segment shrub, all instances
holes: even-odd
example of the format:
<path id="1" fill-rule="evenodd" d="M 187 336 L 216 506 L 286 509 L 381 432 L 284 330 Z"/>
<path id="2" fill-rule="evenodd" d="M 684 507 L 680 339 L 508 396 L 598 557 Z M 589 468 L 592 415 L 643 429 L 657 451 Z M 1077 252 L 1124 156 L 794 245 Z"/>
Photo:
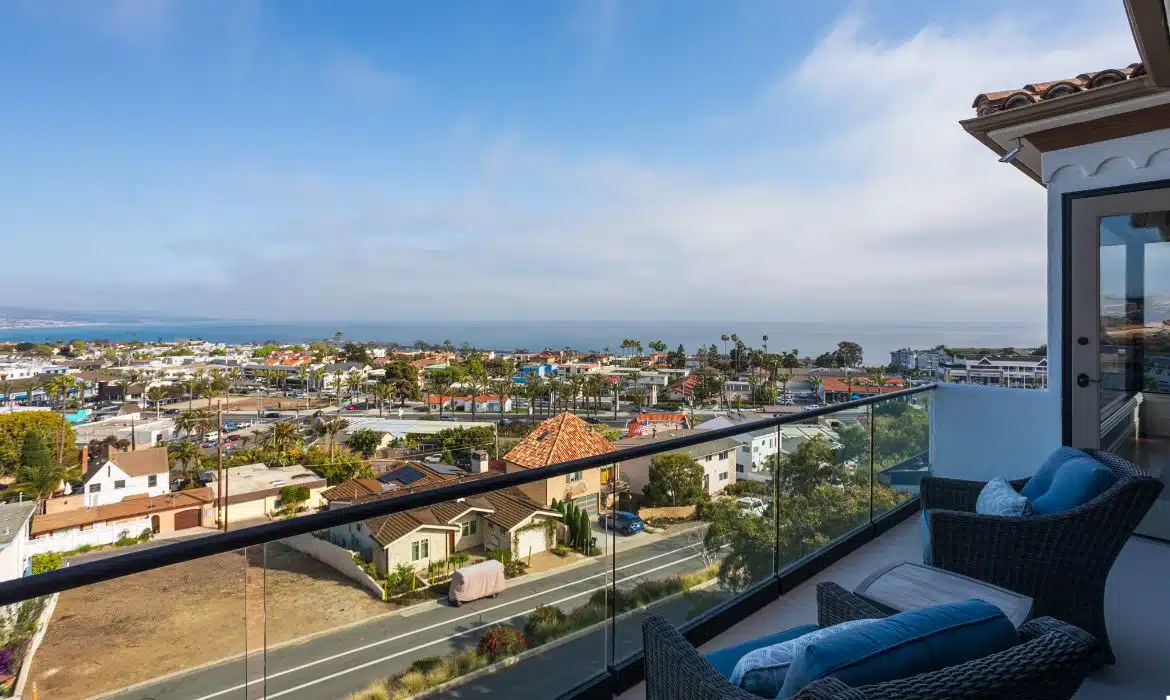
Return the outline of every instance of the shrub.
<path id="1" fill-rule="evenodd" d="M 564 612 L 555 606 L 541 605 L 532 612 L 526 621 L 524 629 L 524 635 L 533 646 L 539 646 L 566 633 L 565 622 L 567 617 Z"/>
<path id="2" fill-rule="evenodd" d="M 33 574 L 39 574 L 59 569 L 64 560 L 60 553 L 52 552 L 45 552 L 47 553 L 35 554 L 31 557 L 31 566 Z"/>
<path id="3" fill-rule="evenodd" d="M 558 544 L 551 548 L 552 553 L 557 556 L 563 557 L 568 556 L 569 550 L 566 546 Z"/>
<path id="4" fill-rule="evenodd" d="M 489 549 L 487 553 L 488 559 L 496 560 L 507 566 L 513 559 L 512 553 L 510 550 L 499 548 Z"/>
<path id="5" fill-rule="evenodd" d="M 481 637 L 477 645 L 477 651 L 480 655 L 485 657 L 491 662 L 510 657 L 527 649 L 528 645 L 524 635 L 511 627 L 497 625 L 487 629 Z"/>
<path id="6" fill-rule="evenodd" d="M 529 566 L 519 559 L 515 559 L 504 563 L 505 574 L 506 578 L 513 578 L 524 574 L 528 567 Z"/>
<path id="7" fill-rule="evenodd" d="M 294 507 L 297 504 L 307 501 L 310 497 L 310 490 L 307 486 L 301 485 L 287 485 L 280 488 L 280 497 L 283 505 Z"/>

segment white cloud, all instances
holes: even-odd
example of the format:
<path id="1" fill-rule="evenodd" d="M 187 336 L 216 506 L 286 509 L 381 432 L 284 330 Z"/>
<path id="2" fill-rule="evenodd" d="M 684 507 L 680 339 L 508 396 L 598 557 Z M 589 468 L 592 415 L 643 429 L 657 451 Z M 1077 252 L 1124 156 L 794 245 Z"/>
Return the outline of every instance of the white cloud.
<path id="1" fill-rule="evenodd" d="M 355 179 L 334 180 L 284 171 L 233 173 L 223 192 L 250 202 L 249 225 L 221 233 L 227 245 L 250 253 L 201 259 L 189 245 L 152 289 L 171 289 L 176 311 L 290 318 L 609 318 L 842 320 L 865 319 L 929 320 L 998 319 L 1040 321 L 1045 305 L 1045 196 L 1041 187 L 997 159 L 959 127 L 977 93 L 1129 63 L 1136 54 L 1120 7 L 1107 12 L 1070 18 L 1036 32 L 1036 22 L 993 20 L 982 26 L 928 27 L 901 41 L 877 40 L 861 16 L 848 15 L 817 43 L 794 71 L 760 87 L 759 96 L 738 107 L 744 118 L 729 120 L 745 148 L 725 154 L 728 164 L 752 163 L 753 178 L 721 173 L 710 163 L 684 171 L 618 153 L 580 153 L 531 142 L 516 132 L 491 137 L 470 126 L 458 129 L 457 149 L 436 156 L 459 182 L 427 198 L 397 196 L 391 186 Z M 402 82 L 363 55 L 337 54 L 327 71 L 337 86 L 358 99 L 393 100 Z M 112 299 L 125 298 L 126 290 L 107 287 Z"/>
<path id="2" fill-rule="evenodd" d="M 378 103 L 385 103 L 396 99 L 405 87 L 406 83 L 403 77 L 378 65 L 372 56 L 348 51 L 338 51 L 331 54 L 327 59 L 325 67 L 325 77 L 332 85 L 352 99 L 363 102 Z"/>

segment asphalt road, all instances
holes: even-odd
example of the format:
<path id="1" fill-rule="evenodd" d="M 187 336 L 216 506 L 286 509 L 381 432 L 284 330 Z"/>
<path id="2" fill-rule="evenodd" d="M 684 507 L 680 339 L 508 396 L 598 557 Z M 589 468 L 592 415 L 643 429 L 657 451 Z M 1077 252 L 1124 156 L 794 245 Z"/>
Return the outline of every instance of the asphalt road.
<path id="1" fill-rule="evenodd" d="M 475 645 L 483 629 L 498 623 L 522 627 L 526 615 L 539 604 L 556 605 L 568 611 L 585 603 L 594 591 L 604 587 L 612 578 L 609 556 L 605 558 L 511 588 L 496 599 L 486 599 L 455 608 L 444 604 L 414 609 L 287 646 L 193 671 L 105 696 L 138 700 L 196 700 L 293 697 L 332 700 L 364 688 L 369 682 L 401 672 L 416 659 L 447 655 Z M 706 567 L 700 539 L 692 533 L 660 540 L 615 555 L 618 586 L 631 586 L 642 580 L 671 577 Z M 608 630 L 601 630 L 541 654 L 563 658 L 555 674 L 527 674 L 524 682 L 533 686 L 532 698 L 552 696 L 604 669 Z M 477 688 L 495 687 L 502 697 L 520 697 L 509 679 L 527 665 L 520 664 L 504 672 L 475 680 Z M 636 618 L 619 625 L 620 648 L 640 643 L 640 628 Z M 455 692 L 447 697 L 468 697 Z"/>

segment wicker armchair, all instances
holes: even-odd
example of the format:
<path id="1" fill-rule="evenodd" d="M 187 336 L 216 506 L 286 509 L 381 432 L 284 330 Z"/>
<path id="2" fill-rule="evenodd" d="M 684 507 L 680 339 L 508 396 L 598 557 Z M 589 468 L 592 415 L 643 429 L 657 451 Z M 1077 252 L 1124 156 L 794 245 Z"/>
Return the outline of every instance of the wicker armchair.
<path id="1" fill-rule="evenodd" d="M 1000 653 L 941 670 L 904 679 L 854 688 L 832 677 L 814 681 L 794 695 L 792 700 L 1001 700 L 1005 698 L 1027 698 L 1037 700 L 1066 700 L 1082 685 L 1098 647 L 1094 639 L 1084 631 L 1051 618 L 1033 619 L 1019 629 L 1019 644 Z M 646 700 L 759 700 L 757 696 L 729 684 L 677 630 L 657 614 L 644 620 Z M 823 627 L 848 620 L 885 617 L 884 613 L 833 583 L 818 584 L 818 624 Z"/>
<path id="2" fill-rule="evenodd" d="M 1099 640 L 1101 648 L 1100 662 L 1111 664 L 1115 661 L 1107 634 L 1104 613 L 1104 589 L 1109 572 L 1123 546 L 1160 493 L 1163 483 L 1146 475 L 1140 467 L 1105 451 L 1085 450 L 1119 477 L 1115 485 L 1085 505 L 1059 513 L 1015 518 L 975 514 L 975 504 L 984 483 L 933 477 L 923 478 L 920 489 L 921 505 L 927 516 L 932 566 L 965 575 L 1030 596 L 1033 600 L 1033 615 L 1055 617 L 1087 631 Z M 1018 490 L 1028 483 L 1026 479 L 1011 483 Z"/>

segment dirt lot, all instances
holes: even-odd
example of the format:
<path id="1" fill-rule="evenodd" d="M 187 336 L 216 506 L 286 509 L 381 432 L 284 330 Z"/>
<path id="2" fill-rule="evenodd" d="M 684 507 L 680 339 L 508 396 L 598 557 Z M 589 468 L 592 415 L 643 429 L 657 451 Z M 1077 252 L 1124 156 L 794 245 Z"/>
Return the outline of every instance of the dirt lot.
<path id="1" fill-rule="evenodd" d="M 257 548 L 249 552 L 247 569 L 242 553 L 223 554 L 62 593 L 42 645 L 35 658 L 31 676 L 41 698 L 76 698 L 87 697 L 263 647 L 281 642 L 389 612 L 391 608 L 327 566 L 278 544 L 268 545 L 265 558 Z M 24 697 L 31 697 L 31 682 Z"/>

